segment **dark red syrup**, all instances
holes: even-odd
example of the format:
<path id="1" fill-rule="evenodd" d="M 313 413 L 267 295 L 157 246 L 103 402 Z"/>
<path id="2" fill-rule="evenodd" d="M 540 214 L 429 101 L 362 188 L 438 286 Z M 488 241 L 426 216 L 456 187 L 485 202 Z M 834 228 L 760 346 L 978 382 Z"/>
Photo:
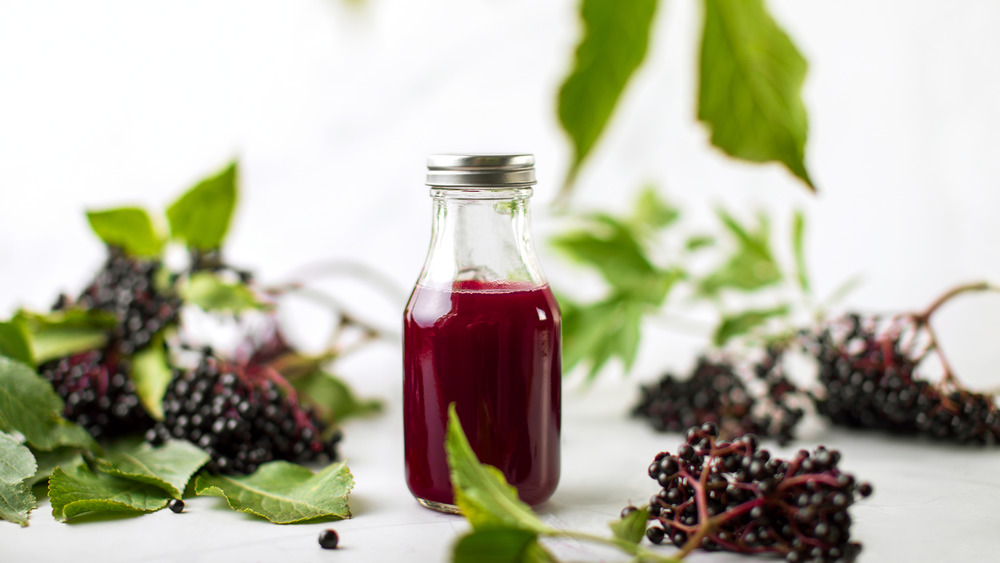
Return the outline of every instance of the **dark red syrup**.
<path id="1" fill-rule="evenodd" d="M 559 442 L 561 420 L 560 397 L 561 384 L 560 313 L 549 286 L 494 282 L 461 281 L 444 290 L 417 285 L 404 312 L 404 421 L 406 476 L 410 491 L 418 498 L 453 505 L 453 496 L 444 446 L 449 403 L 456 402 L 456 410 L 473 449 L 481 462 L 498 467 L 526 503 L 536 506 L 549 498 L 556 488 L 560 471 Z"/>

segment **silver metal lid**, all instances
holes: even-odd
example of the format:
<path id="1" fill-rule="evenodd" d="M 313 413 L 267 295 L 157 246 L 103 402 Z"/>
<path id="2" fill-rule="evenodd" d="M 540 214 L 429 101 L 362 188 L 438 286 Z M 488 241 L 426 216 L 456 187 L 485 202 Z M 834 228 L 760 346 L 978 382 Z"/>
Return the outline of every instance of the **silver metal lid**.
<path id="1" fill-rule="evenodd" d="M 454 188 L 466 187 L 493 188 L 527 187 L 536 184 L 534 165 L 534 156 L 530 154 L 439 154 L 429 156 L 427 160 L 428 170 L 426 184 L 433 187 Z"/>

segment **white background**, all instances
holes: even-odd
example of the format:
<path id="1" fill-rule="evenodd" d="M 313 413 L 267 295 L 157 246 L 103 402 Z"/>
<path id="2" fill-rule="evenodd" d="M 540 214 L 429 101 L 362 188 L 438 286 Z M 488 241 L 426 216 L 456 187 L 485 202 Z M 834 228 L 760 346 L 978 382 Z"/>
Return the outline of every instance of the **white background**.
<path id="1" fill-rule="evenodd" d="M 308 262 L 349 260 L 375 266 L 400 288 L 389 301 L 355 284 L 357 312 L 395 330 L 405 296 L 423 261 L 429 234 L 429 200 L 422 182 L 425 155 L 439 151 L 520 151 L 536 153 L 540 181 L 534 200 L 536 232 L 543 236 L 558 228 L 548 208 L 568 164 L 570 147 L 555 118 L 555 96 L 569 67 L 580 30 L 574 0 L 414 0 L 239 2 L 61 2 L 0 0 L 0 315 L 22 306 L 45 308 L 60 290 L 76 292 L 100 264 L 103 248 L 89 233 L 82 211 L 134 203 L 160 210 L 184 189 L 238 155 L 242 165 L 241 199 L 227 248 L 229 258 L 276 282 Z M 820 296 L 857 273 L 865 282 L 846 302 L 864 309 L 898 311 L 922 307 L 949 285 L 973 279 L 1000 281 L 1000 62 L 1000 3 L 868 0 L 770 1 L 773 12 L 811 63 L 803 95 L 811 118 L 806 162 L 821 192 L 813 198 L 781 167 L 734 163 L 709 146 L 705 130 L 694 121 L 699 2 L 661 2 L 648 59 L 627 90 L 612 124 L 581 176 L 574 207 L 625 210 L 639 186 L 652 181 L 698 216 L 721 203 L 747 216 L 759 205 L 781 220 L 800 207 L 809 214 L 808 256 Z M 1000 296 L 966 297 L 941 313 L 937 326 L 962 378 L 977 387 L 998 386 Z M 646 334 L 636 378 L 652 378 L 665 368 L 687 365 L 696 341 L 655 327 Z M 558 289 L 573 292 L 574 271 L 542 245 L 544 266 Z M 395 392 L 399 371 L 353 372 L 356 385 Z M 384 346 L 380 354 L 399 354 L 395 346 Z"/>

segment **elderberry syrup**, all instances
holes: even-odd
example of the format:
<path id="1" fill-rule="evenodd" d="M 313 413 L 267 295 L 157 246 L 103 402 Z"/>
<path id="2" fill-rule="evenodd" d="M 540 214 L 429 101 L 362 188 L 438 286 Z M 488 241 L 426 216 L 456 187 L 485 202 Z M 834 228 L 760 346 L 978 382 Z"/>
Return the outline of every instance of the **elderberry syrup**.
<path id="1" fill-rule="evenodd" d="M 447 512 L 456 512 L 444 445 L 450 404 L 454 405 L 470 443 L 481 462 L 497 467 L 526 503 L 537 505 L 550 498 L 556 487 L 560 472 L 559 443 L 561 419 L 561 315 L 537 260 L 531 238 L 528 203 L 535 180 L 533 155 L 433 155 L 428 160 L 428 182 L 434 210 L 430 251 L 404 314 L 404 426 L 406 479 L 411 492 L 423 506 Z"/>

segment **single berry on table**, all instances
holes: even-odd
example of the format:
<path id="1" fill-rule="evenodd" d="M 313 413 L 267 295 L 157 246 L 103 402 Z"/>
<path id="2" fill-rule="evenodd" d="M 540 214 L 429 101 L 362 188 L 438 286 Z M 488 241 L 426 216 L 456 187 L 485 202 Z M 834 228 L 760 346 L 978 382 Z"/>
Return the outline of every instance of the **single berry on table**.
<path id="1" fill-rule="evenodd" d="M 335 549 L 338 547 L 339 539 L 337 532 L 332 529 L 326 529 L 319 534 L 319 544 L 324 549 Z"/>
<path id="2" fill-rule="evenodd" d="M 185 504 L 183 500 L 177 499 L 171 499 L 169 503 L 168 502 L 168 507 L 172 512 L 176 513 L 180 513 L 185 509 Z"/>

